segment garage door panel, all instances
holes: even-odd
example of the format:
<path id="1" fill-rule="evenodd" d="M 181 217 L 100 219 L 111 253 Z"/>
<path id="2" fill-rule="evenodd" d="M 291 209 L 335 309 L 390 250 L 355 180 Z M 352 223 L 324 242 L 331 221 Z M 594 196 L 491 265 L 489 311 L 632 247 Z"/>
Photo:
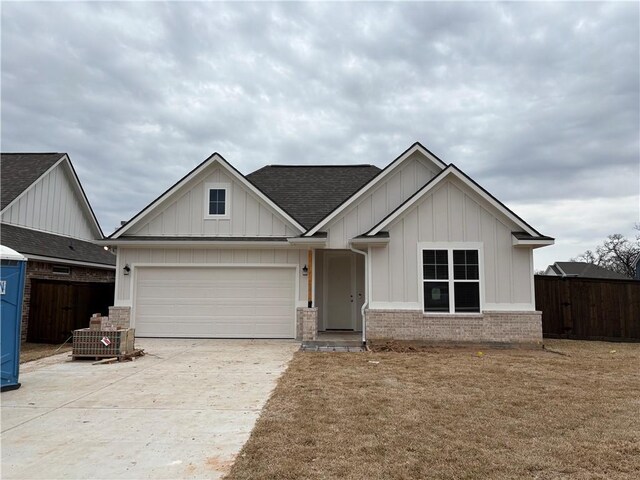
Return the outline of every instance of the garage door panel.
<path id="1" fill-rule="evenodd" d="M 136 272 L 135 319 L 136 334 L 140 336 L 258 338 L 291 338 L 295 336 L 295 270 L 290 268 L 264 267 L 139 267 Z"/>

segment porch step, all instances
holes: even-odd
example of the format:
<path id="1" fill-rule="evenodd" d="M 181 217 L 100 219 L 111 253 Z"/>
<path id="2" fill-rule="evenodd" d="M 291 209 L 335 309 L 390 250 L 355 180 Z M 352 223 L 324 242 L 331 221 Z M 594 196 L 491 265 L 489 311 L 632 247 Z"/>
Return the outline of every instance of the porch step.
<path id="1" fill-rule="evenodd" d="M 361 341 L 323 341 L 318 340 L 314 341 L 306 341 L 302 342 L 301 349 L 303 351 L 330 352 L 362 352 L 366 350 Z"/>

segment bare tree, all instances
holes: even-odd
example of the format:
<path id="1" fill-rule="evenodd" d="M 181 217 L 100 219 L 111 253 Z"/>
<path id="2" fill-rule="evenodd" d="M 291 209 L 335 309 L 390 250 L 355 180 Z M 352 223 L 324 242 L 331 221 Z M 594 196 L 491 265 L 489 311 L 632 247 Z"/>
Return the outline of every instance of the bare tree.
<path id="1" fill-rule="evenodd" d="M 589 250 L 571 260 L 585 262 L 597 265 L 612 271 L 618 272 L 631 278 L 635 278 L 636 268 L 634 261 L 640 253 L 640 233 L 635 236 L 635 240 L 630 240 L 626 238 L 621 234 L 617 234 L 609 235 L 605 241 L 600 245 L 596 247 L 595 251 Z M 640 224 L 636 224 L 634 229 L 640 232 Z"/>

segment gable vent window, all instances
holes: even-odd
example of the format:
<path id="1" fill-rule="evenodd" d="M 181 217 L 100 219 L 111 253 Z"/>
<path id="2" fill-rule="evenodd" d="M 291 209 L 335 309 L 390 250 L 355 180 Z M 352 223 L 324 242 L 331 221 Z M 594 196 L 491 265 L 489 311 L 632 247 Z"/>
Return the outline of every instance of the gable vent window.
<path id="1" fill-rule="evenodd" d="M 441 249 L 422 249 L 422 255 L 423 307 L 425 312 L 442 313 L 480 313 L 480 274 L 479 253 L 478 249 L 457 249 L 443 248 Z"/>
<path id="2" fill-rule="evenodd" d="M 205 190 L 205 218 L 228 218 L 229 214 L 229 186 L 225 184 L 208 184 Z"/>
<path id="3" fill-rule="evenodd" d="M 59 265 L 53 265 L 52 268 L 52 273 L 62 275 L 68 275 L 71 273 L 71 269 L 69 266 Z"/>

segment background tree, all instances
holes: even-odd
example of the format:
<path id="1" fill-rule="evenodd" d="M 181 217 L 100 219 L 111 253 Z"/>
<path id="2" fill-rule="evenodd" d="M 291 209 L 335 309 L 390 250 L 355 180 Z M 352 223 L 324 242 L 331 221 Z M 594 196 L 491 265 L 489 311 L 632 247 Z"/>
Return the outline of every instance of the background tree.
<path id="1" fill-rule="evenodd" d="M 635 240 L 628 239 L 621 234 L 615 234 L 609 235 L 605 241 L 593 250 L 588 250 L 570 261 L 580 261 L 594 264 L 615 272 L 634 278 L 636 271 L 634 261 L 640 253 L 640 233 L 635 236 Z M 634 229 L 640 232 L 640 224 L 636 224 Z"/>

